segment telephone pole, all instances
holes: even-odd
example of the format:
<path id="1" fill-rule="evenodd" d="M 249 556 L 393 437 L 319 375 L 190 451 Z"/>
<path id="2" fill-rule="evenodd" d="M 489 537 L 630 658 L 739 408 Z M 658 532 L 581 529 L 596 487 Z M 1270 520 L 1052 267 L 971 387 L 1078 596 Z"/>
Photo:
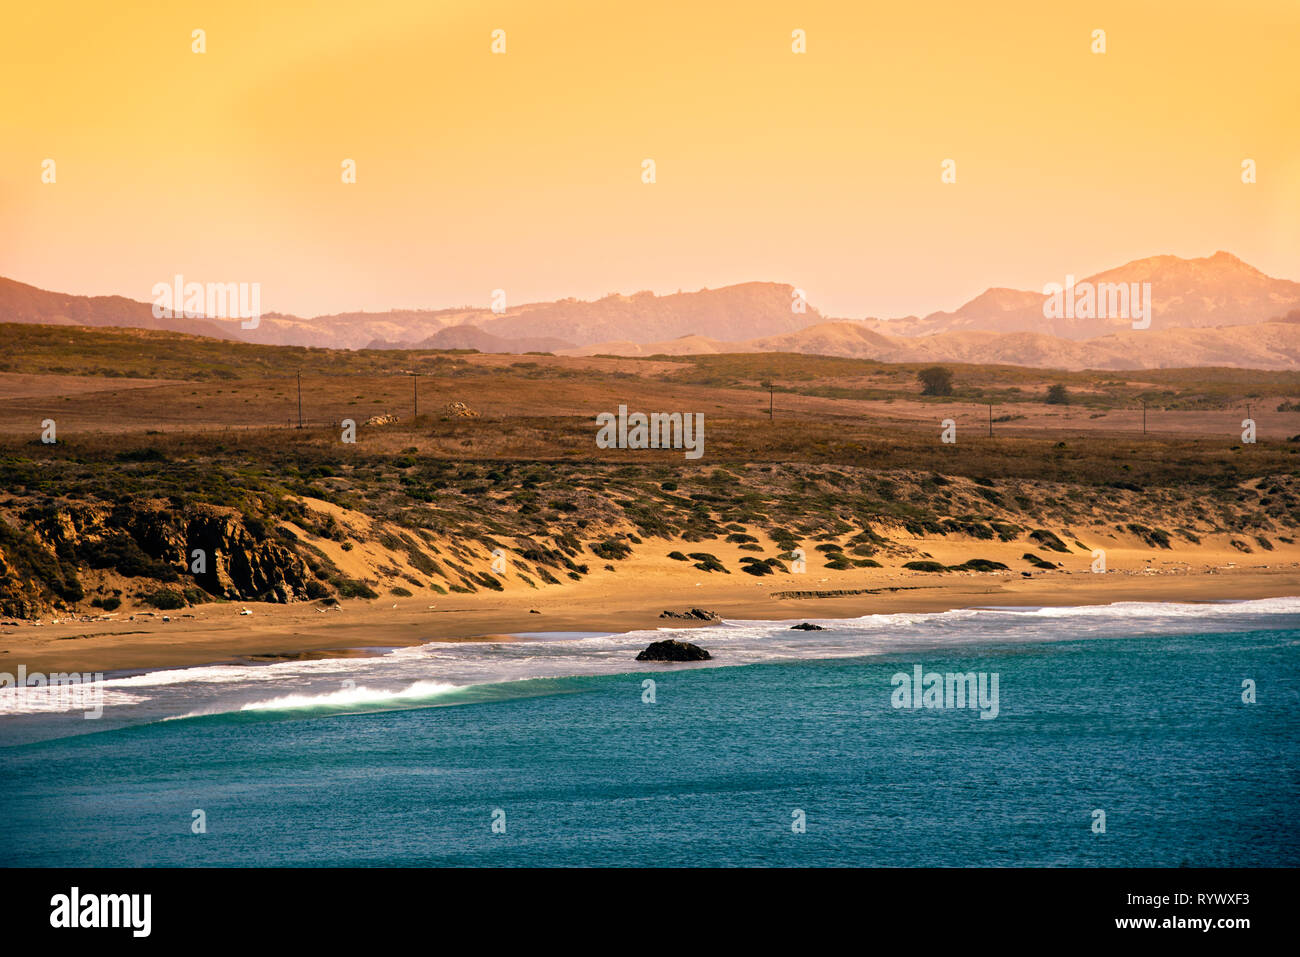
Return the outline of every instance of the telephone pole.
<path id="1" fill-rule="evenodd" d="M 1143 435 L 1147 435 L 1146 416 L 1146 403 L 1143 399 L 1142 408 L 1142 427 Z"/>
<path id="2" fill-rule="evenodd" d="M 993 408 L 992 404 L 988 404 L 989 430 L 989 437 L 993 437 L 993 418 L 992 414 Z"/>
<path id="3" fill-rule="evenodd" d="M 297 429 L 303 429 L 302 416 L 302 406 L 301 383 L 301 371 L 298 369 L 297 376 L 298 410 L 298 422 Z"/>
<path id="4" fill-rule="evenodd" d="M 418 372 L 411 373 L 413 384 L 413 406 L 414 410 L 413 419 L 418 418 Z"/>

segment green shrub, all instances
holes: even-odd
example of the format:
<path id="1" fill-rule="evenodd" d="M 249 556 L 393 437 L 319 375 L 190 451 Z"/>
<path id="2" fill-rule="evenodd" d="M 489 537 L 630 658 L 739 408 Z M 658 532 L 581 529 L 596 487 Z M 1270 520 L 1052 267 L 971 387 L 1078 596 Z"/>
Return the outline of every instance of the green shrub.
<path id="1" fill-rule="evenodd" d="M 932 573 L 943 572 L 947 570 L 946 566 L 936 561 L 918 560 L 904 563 L 903 568 L 924 572 L 930 572 Z"/>
<path id="2" fill-rule="evenodd" d="M 984 559 L 975 558 L 967 561 L 958 566 L 953 566 L 953 570 L 958 570 L 984 572 L 988 572 L 1004 570 L 1008 570 L 1008 566 L 1000 562 Z"/>
<path id="3" fill-rule="evenodd" d="M 334 583 L 339 596 L 343 598 L 358 598 L 374 599 L 379 597 L 378 593 L 364 582 L 352 579 L 339 579 Z"/>
<path id="4" fill-rule="evenodd" d="M 694 567 L 707 572 L 719 571 L 729 575 L 729 572 L 716 556 L 709 553 L 696 552 L 698 553 L 690 553 L 689 557 L 697 562 Z"/>
<path id="5" fill-rule="evenodd" d="M 1032 540 L 1038 542 L 1041 546 L 1057 552 L 1065 553 L 1069 554 L 1069 549 L 1060 538 L 1050 531 L 1043 529 L 1039 529 L 1030 533 L 1028 537 Z"/>
<path id="6" fill-rule="evenodd" d="M 631 548 L 625 543 L 616 539 L 609 539 L 600 543 L 592 543 L 587 546 L 597 557 L 608 560 L 620 560 L 627 557 L 631 552 Z"/>
<path id="7" fill-rule="evenodd" d="M 162 610 L 174 610 L 186 607 L 186 599 L 180 590 L 169 588 L 161 588 L 153 592 L 144 594 L 141 601 L 147 605 Z"/>

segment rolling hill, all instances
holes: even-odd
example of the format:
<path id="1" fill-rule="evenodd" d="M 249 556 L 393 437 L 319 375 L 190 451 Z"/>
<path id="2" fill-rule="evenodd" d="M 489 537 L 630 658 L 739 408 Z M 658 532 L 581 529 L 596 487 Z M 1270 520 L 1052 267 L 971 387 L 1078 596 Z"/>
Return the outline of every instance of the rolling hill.
<path id="1" fill-rule="evenodd" d="M 860 322 L 844 321 L 824 323 L 792 334 L 735 342 L 693 336 L 655 343 L 609 342 L 581 349 L 565 350 L 560 354 L 646 356 L 777 352 L 879 360 L 883 362 L 951 362 L 1010 365 L 1071 370 L 1169 368 L 1205 366 L 1266 369 L 1300 369 L 1300 324 L 1291 319 L 1244 326 L 1126 330 L 1089 340 L 1074 340 L 1033 332 L 950 331 L 928 336 L 886 336 Z"/>
<path id="2" fill-rule="evenodd" d="M 254 329 L 242 329 L 239 320 L 153 316 L 151 305 L 118 296 L 71 296 L 0 278 L 0 322 L 158 329 L 253 343 L 350 349 L 468 349 L 496 353 L 552 352 L 576 355 L 684 355 L 729 352 L 775 351 L 900 361 L 990 362 L 1056 368 L 1147 368 L 1202 365 L 1289 369 L 1300 363 L 1300 283 L 1272 278 L 1224 251 L 1191 260 L 1165 255 L 1138 260 L 1076 281 L 1093 284 L 1151 284 L 1153 318 L 1149 329 L 1134 329 L 1128 318 L 1045 318 L 1043 293 L 995 286 L 953 311 L 893 319 L 829 320 L 811 306 L 796 313 L 793 286 L 761 281 L 661 296 L 649 292 L 519 305 L 499 312 L 477 307 L 344 313 L 307 318 L 269 312 Z"/>

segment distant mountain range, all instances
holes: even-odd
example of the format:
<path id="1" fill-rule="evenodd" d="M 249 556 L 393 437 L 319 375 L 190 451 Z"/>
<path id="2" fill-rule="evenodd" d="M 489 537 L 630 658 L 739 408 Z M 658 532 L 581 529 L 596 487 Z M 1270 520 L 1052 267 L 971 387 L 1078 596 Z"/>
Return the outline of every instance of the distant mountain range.
<path id="1" fill-rule="evenodd" d="M 1127 330 L 1088 340 L 1075 340 L 1033 332 L 1000 333 L 985 331 L 944 332 L 929 336 L 889 336 L 873 331 L 861 322 L 827 322 L 796 333 L 731 343 L 698 336 L 642 345 L 628 342 L 606 343 L 579 349 L 564 350 L 561 354 L 641 356 L 769 352 L 786 352 L 869 359 L 885 362 L 953 362 L 1012 365 L 1060 369 L 1130 369 L 1216 366 L 1263 369 L 1300 369 L 1300 315 L 1300 310 L 1276 321 L 1237 326 Z"/>
<path id="2" fill-rule="evenodd" d="M 1090 276 L 1076 278 L 1076 284 L 1094 287 L 1150 283 L 1153 304 L 1151 329 L 1202 328 L 1250 324 L 1267 321 L 1300 306 L 1300 283 L 1270 277 L 1222 250 L 1209 257 L 1189 259 L 1168 255 L 1146 258 Z M 1077 340 L 1088 340 L 1133 327 L 1130 318 L 1045 318 L 1044 293 L 992 287 L 953 312 L 937 312 L 922 318 L 868 321 L 872 329 L 894 335 L 919 336 L 958 331 L 1031 332 Z M 1067 276 L 1052 277 L 1054 281 L 1064 285 Z"/>
<path id="3" fill-rule="evenodd" d="M 573 299 L 521 305 L 498 312 L 474 307 L 328 315 L 307 319 L 281 314 L 265 314 L 255 329 L 242 329 L 239 321 L 207 317 L 154 318 L 151 304 L 119 297 L 85 297 L 49 292 L 8 279 L 0 279 L 0 321 L 58 325 L 119 326 L 166 330 L 257 343 L 355 349 L 475 349 L 482 352 L 642 355 L 780 351 L 890 360 L 1000 363 L 1057 368 L 1143 368 L 1208 365 L 1265 368 L 1300 368 L 1300 283 L 1269 277 L 1226 252 L 1204 258 L 1152 257 L 1075 280 L 1078 288 L 1151 283 L 1150 328 L 1134 329 L 1130 317 L 1044 316 L 1044 293 L 992 287 L 955 311 L 893 319 L 832 320 L 808 304 L 796 312 L 796 289 L 784 284 L 757 282 L 662 296 L 646 292 L 585 301 Z"/>

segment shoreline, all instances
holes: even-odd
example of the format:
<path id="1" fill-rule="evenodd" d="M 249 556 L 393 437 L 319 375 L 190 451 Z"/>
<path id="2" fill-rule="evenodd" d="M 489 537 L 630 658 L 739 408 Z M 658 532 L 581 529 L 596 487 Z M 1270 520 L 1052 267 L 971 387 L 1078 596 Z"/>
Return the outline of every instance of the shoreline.
<path id="1" fill-rule="evenodd" d="M 620 580 L 521 595 L 426 597 L 401 600 L 351 600 L 325 610 L 313 602 L 287 605 L 223 602 L 197 606 L 164 622 L 162 613 L 138 613 L 109 620 L 17 624 L 0 628 L 0 672 L 14 672 L 21 663 L 30 673 L 143 671 L 222 664 L 369 656 L 381 649 L 414 646 L 430 642 L 513 641 L 532 632 L 600 631 L 623 635 L 632 631 L 705 627 L 710 621 L 659 618 L 661 612 L 705 608 L 725 620 L 822 621 L 894 613 L 925 614 L 980 607 L 1071 607 L 1133 601 L 1196 603 L 1300 596 L 1300 568 L 1289 562 L 1286 567 L 1240 568 L 1188 574 L 1082 573 L 1057 572 L 1025 578 L 993 574 L 951 575 L 901 574 L 837 577 L 832 581 L 654 581 L 655 576 L 617 575 Z M 772 597 L 797 586 L 802 590 L 869 591 L 832 597 Z"/>

